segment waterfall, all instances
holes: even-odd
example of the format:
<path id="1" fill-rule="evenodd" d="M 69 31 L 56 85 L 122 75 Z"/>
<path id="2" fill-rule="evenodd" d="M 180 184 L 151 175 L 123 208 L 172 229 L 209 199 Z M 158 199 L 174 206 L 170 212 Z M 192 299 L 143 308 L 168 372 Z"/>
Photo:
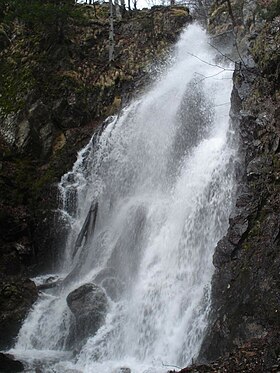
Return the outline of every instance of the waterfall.
<path id="1" fill-rule="evenodd" d="M 69 368 L 79 372 L 96 373 L 125 372 L 125 367 L 130 368 L 132 373 L 165 372 L 169 369 L 166 365 L 186 366 L 198 355 L 207 323 L 210 305 L 211 279 L 213 272 L 212 258 L 215 246 L 226 232 L 234 198 L 234 177 L 233 166 L 235 155 L 234 135 L 229 124 L 230 95 L 232 87 L 231 68 L 218 66 L 215 61 L 215 51 L 208 43 L 207 35 L 198 25 L 191 25 L 182 34 L 174 49 L 170 65 L 146 91 L 115 117 L 109 118 L 101 130 L 94 135 L 86 147 L 80 151 L 72 170 L 63 176 L 60 183 L 61 213 L 69 232 L 60 269 L 55 275 L 59 279 L 57 286 L 44 290 L 23 324 L 12 352 L 28 364 L 30 373 L 39 365 L 43 372 L 67 372 Z M 66 302 L 67 295 L 82 285 L 97 282 L 107 295 L 108 305 L 103 323 L 96 332 L 78 341 L 79 330 L 73 333 L 74 318 Z"/>

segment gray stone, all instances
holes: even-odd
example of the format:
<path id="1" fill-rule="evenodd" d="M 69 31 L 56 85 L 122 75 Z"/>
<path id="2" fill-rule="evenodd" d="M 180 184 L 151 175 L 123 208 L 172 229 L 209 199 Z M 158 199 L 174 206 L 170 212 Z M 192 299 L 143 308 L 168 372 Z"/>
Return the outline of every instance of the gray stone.
<path id="1" fill-rule="evenodd" d="M 94 335 L 103 323 L 105 319 L 109 304 L 106 294 L 103 289 L 96 285 L 97 284 L 89 283 L 81 286 L 75 290 L 70 293 L 67 297 L 67 302 L 68 306 L 73 314 L 75 319 L 75 338 L 78 342 L 90 336 Z"/>
<path id="2" fill-rule="evenodd" d="M 265 159 L 265 157 L 259 157 L 255 158 L 248 164 L 247 169 L 247 174 L 248 180 L 251 180 L 257 178 L 262 174 L 265 169 L 265 168 L 269 166 L 269 164 L 268 160 Z"/>
<path id="3" fill-rule="evenodd" d="M 27 155 L 32 153 L 34 155 L 39 155 L 40 153 L 40 140 L 38 134 L 34 129 L 33 127 L 27 119 L 25 119 L 19 123 L 16 134 L 16 138 L 15 143 L 19 153 Z"/>
<path id="4" fill-rule="evenodd" d="M 42 151 L 41 155 L 44 159 L 50 155 L 52 150 L 53 140 L 53 124 L 51 123 L 45 123 L 40 129 L 39 134 L 42 146 Z"/>
<path id="5" fill-rule="evenodd" d="M 114 372 L 115 373 L 131 373 L 131 369 L 127 367 L 119 367 L 121 368 L 117 368 Z"/>
<path id="6" fill-rule="evenodd" d="M 43 104 L 41 100 L 39 100 L 34 103 L 30 109 L 29 108 L 28 115 L 29 121 L 34 127 L 39 128 L 50 120 L 50 112 L 48 108 L 45 104 Z"/>
<path id="7" fill-rule="evenodd" d="M 248 220 L 243 216 L 242 215 L 236 217 L 230 222 L 231 224 L 228 234 L 229 241 L 234 245 L 236 245 L 239 243 L 243 236 L 246 232 L 248 230 L 249 224 Z"/>

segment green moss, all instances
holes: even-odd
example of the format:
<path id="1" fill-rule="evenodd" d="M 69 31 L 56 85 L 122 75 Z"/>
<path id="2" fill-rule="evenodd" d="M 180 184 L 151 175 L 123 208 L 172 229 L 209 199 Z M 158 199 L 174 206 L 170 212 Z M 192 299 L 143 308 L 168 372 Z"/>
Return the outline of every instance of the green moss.
<path id="1" fill-rule="evenodd" d="M 11 283 L 12 284 L 7 284 L 2 291 L 2 293 L 4 296 L 9 298 L 13 296 L 18 296 L 19 292 L 18 288 L 13 284 Z"/>
<path id="2" fill-rule="evenodd" d="M 249 242 L 245 242 L 245 244 L 244 242 L 242 246 L 244 250 L 248 250 L 251 249 L 251 244 Z"/>
<path id="3" fill-rule="evenodd" d="M 257 11 L 260 16 L 264 19 L 268 21 L 272 21 L 275 18 L 280 15 L 280 0 L 272 0 L 271 4 L 266 8 L 265 8 L 259 4 L 257 6 Z"/>
<path id="4" fill-rule="evenodd" d="M 56 180 L 56 177 L 55 170 L 51 168 L 50 168 L 46 170 L 40 178 L 36 179 L 36 180 L 33 184 L 32 190 L 35 196 L 37 197 L 45 186 L 48 185 L 49 185 Z"/>
<path id="5" fill-rule="evenodd" d="M 279 53 L 280 33 L 269 23 L 267 23 L 257 38 L 254 44 L 252 49 L 252 53 L 260 68 L 263 74 L 268 77 L 272 80 L 276 81 L 280 78 L 279 63 L 280 58 Z"/>
<path id="6" fill-rule="evenodd" d="M 150 17 L 143 17 L 141 20 L 141 25 L 146 32 L 153 32 L 154 27 L 154 23 L 152 18 Z"/>
<path id="7" fill-rule="evenodd" d="M 171 8 L 172 10 L 172 15 L 178 17 L 184 17 L 188 15 L 189 13 L 187 8 L 177 7 L 173 7 Z"/>
<path id="8" fill-rule="evenodd" d="M 273 158 L 273 166 L 275 170 L 280 170 L 280 159 L 278 155 L 275 155 Z"/>
<path id="9" fill-rule="evenodd" d="M 10 187 L 5 189 L 5 202 L 9 201 L 12 206 L 23 205 L 36 205 L 38 200 L 44 196 L 42 192 L 45 186 L 52 184 L 53 182 L 57 180 L 57 173 L 54 168 L 50 167 L 42 172 L 38 166 L 38 164 L 28 158 L 17 158 L 13 160 L 13 183 Z M 0 220 L 5 217 L 5 213 L 3 216 L 0 216 Z"/>
<path id="10" fill-rule="evenodd" d="M 24 108 L 26 96 L 31 89 L 34 85 L 34 78 L 31 71 L 30 67 L 26 64 L 17 63 L 17 62 L 10 58 L 3 61 L 1 61 L 0 74 L 0 104 L 1 112 L 5 115 L 18 111 Z"/>

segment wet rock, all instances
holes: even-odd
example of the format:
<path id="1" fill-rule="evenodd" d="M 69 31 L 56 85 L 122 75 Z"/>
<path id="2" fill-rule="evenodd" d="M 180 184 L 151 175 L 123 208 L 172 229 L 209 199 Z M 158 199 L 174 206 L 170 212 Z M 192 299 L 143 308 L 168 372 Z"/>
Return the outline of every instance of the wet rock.
<path id="1" fill-rule="evenodd" d="M 28 113 L 28 117 L 29 121 L 32 126 L 36 126 L 40 128 L 43 124 L 46 124 L 49 120 L 50 119 L 49 108 L 41 101 L 43 100 L 37 100 L 32 106 L 29 110 Z"/>
<path id="2" fill-rule="evenodd" d="M 37 298 L 37 290 L 35 285 L 30 279 L 19 279 L 12 282 L 0 282 L 0 307 L 1 311 L 0 324 L 0 348 L 6 348 L 11 346 L 30 308 Z"/>
<path id="3" fill-rule="evenodd" d="M 42 145 L 41 146 L 41 158 L 44 159 L 45 159 L 51 154 L 54 137 L 53 134 L 54 131 L 53 124 L 54 123 L 48 122 L 41 127 L 39 133 L 40 140 Z"/>
<path id="4" fill-rule="evenodd" d="M 55 287 L 60 285 L 61 284 L 61 280 L 57 280 L 52 282 L 47 282 L 43 284 L 38 285 L 37 287 L 38 291 L 47 290 Z"/>
<path id="5" fill-rule="evenodd" d="M 0 51 L 1 51 L 9 46 L 11 42 L 7 34 L 4 29 L 3 25 L 0 24 Z"/>
<path id="6" fill-rule="evenodd" d="M 68 306 L 73 314 L 75 318 L 75 338 L 78 342 L 82 340 L 87 337 L 94 335 L 103 323 L 105 319 L 107 311 L 109 306 L 108 301 L 106 294 L 103 289 L 96 285 L 92 283 L 88 283 L 81 286 L 75 290 L 70 293 L 67 297 L 67 302 Z"/>
<path id="7" fill-rule="evenodd" d="M 24 370 L 24 366 L 21 362 L 14 359 L 12 355 L 1 353 L 0 354 L 0 371 L 3 373 L 10 373 L 23 372 Z"/>
<path id="8" fill-rule="evenodd" d="M 258 158 L 254 158 L 251 162 L 250 161 L 247 167 L 247 176 L 248 180 L 252 180 L 259 177 L 260 175 L 264 174 L 269 166 L 271 165 L 271 161 L 264 157 L 256 157 Z"/>
<path id="9" fill-rule="evenodd" d="M 232 253 L 234 252 L 235 246 L 229 242 L 225 239 L 222 239 L 218 244 L 215 251 L 213 258 L 213 263 L 215 267 L 220 268 L 222 267 L 222 265 L 229 261 L 230 261 Z"/>
<path id="10" fill-rule="evenodd" d="M 248 229 L 249 225 L 247 218 L 241 215 L 236 217 L 230 221 L 230 228 L 228 234 L 228 239 L 233 245 L 237 245 L 241 240 L 244 234 L 245 234 Z"/>
<path id="11" fill-rule="evenodd" d="M 122 368 L 118 368 L 113 372 L 116 373 L 131 373 L 131 369 L 127 367 L 120 367 Z"/>
<path id="12" fill-rule="evenodd" d="M 20 153 L 24 154 L 26 153 L 28 154 L 31 149 L 37 153 L 38 149 L 39 138 L 38 136 L 33 130 L 28 120 L 24 119 L 20 124 L 19 122 L 16 137 L 16 145 Z"/>

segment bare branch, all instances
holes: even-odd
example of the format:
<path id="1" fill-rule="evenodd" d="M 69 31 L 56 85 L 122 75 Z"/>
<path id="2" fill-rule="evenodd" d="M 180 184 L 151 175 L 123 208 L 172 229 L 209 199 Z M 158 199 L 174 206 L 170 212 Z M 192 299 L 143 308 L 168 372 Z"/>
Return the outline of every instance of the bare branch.
<path id="1" fill-rule="evenodd" d="M 162 361 L 162 366 L 166 367 L 170 367 L 178 369 L 182 370 L 181 369 L 183 368 L 175 365 L 164 364 Z"/>
<path id="2" fill-rule="evenodd" d="M 235 61 L 228 56 L 223 53 L 216 47 L 210 43 L 207 43 L 213 48 L 220 54 L 225 58 L 234 63 L 237 62 Z"/>
<path id="3" fill-rule="evenodd" d="M 206 76 L 202 74 L 198 73 L 195 74 L 202 76 L 203 76 L 203 79 L 199 80 L 199 82 L 201 82 L 205 80 L 206 79 L 214 77 L 224 72 L 223 70 L 221 71 L 219 71 L 219 72 L 209 76 Z"/>
<path id="4" fill-rule="evenodd" d="M 210 63 L 211 62 L 206 61 L 195 55 L 189 52 L 186 52 L 190 55 L 196 58 L 202 62 L 208 65 L 215 67 L 217 67 L 223 70 L 224 71 L 232 71 L 233 73 L 234 69 L 225 68 L 219 65 Z"/>

